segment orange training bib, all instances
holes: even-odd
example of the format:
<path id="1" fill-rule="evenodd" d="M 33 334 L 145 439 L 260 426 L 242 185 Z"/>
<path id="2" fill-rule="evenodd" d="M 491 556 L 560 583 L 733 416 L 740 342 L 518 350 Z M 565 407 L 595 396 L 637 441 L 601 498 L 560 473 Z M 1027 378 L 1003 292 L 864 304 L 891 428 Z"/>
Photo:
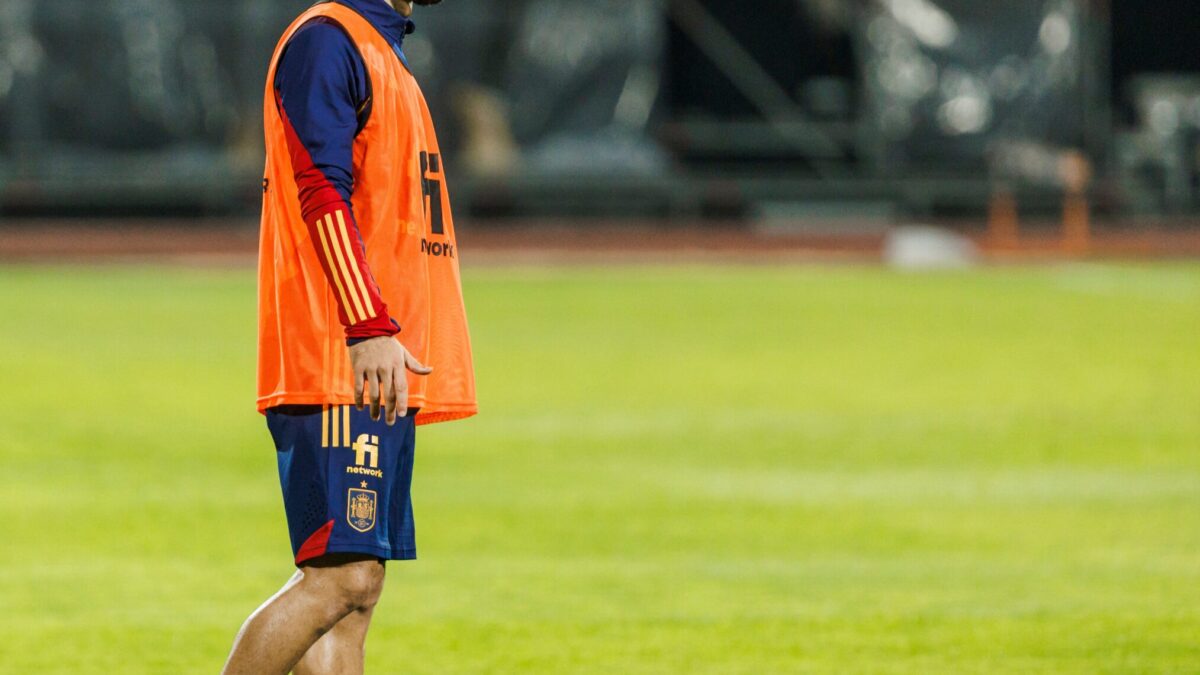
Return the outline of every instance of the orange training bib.
<path id="1" fill-rule="evenodd" d="M 396 337 L 422 362 L 435 369 L 428 377 L 409 375 L 409 406 L 421 408 L 415 422 L 422 424 L 464 418 L 477 413 L 471 349 L 461 289 L 457 247 L 443 165 L 430 113 L 418 84 L 387 41 L 366 19 L 345 5 L 329 2 L 314 6 L 295 21 L 282 36 L 269 68 L 264 108 L 267 157 L 261 227 L 259 270 L 258 411 L 279 405 L 344 404 L 353 402 L 353 379 L 335 290 L 326 279 L 310 229 L 303 219 L 286 137 L 273 89 L 276 66 L 292 34 L 311 19 L 324 16 L 342 26 L 359 50 L 372 83 L 372 110 L 366 124 L 355 140 L 353 208 L 370 268 L 384 300 L 403 331 Z"/>

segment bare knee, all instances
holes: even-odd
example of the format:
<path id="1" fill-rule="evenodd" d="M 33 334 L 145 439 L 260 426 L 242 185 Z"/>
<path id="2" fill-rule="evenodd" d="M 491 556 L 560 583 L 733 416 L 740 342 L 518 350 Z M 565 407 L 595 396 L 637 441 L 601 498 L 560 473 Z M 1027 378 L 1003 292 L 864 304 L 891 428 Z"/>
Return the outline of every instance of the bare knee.
<path id="1" fill-rule="evenodd" d="M 338 583 L 341 597 L 348 609 L 355 610 L 372 609 L 378 601 L 383 589 L 385 567 L 382 563 L 374 561 L 350 563 L 338 578 Z"/>
<path id="2" fill-rule="evenodd" d="M 335 566 L 306 568 L 305 573 L 325 594 L 332 606 L 342 610 L 341 614 L 372 609 L 378 601 L 383 589 L 385 568 L 381 562 L 376 560 L 347 562 Z"/>

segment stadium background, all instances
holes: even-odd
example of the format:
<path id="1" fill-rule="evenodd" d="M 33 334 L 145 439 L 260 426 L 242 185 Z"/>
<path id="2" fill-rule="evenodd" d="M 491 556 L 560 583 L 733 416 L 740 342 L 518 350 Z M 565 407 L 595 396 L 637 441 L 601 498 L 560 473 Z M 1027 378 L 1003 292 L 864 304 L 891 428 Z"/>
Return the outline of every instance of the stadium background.
<path id="1" fill-rule="evenodd" d="M 752 5 L 701 0 L 450 0 L 419 15 L 405 50 L 429 98 L 446 152 L 478 364 L 482 416 L 424 433 L 415 490 L 422 562 L 394 567 L 369 645 L 369 672 L 888 673 L 1179 673 L 1200 671 L 1200 194 L 1200 54 L 1193 48 L 1200 17 L 1188 1 L 763 0 Z M 243 616 L 290 572 L 270 441 L 253 407 L 254 254 L 261 168 L 261 90 L 267 58 L 279 32 L 308 0 L 0 0 L 0 621 L 0 673 L 215 673 Z"/>

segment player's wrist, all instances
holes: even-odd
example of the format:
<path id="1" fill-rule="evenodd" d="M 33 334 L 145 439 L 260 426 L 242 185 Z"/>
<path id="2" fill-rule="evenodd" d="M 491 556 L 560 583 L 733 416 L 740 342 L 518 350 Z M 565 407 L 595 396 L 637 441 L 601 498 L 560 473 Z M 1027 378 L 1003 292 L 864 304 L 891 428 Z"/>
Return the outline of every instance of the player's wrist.
<path id="1" fill-rule="evenodd" d="M 383 312 L 380 316 L 370 320 L 349 326 L 346 330 L 346 342 L 349 347 L 374 338 L 395 336 L 402 331 L 399 324 Z"/>
<path id="2" fill-rule="evenodd" d="M 351 347 L 379 337 L 390 337 L 400 333 L 400 325 L 391 319 L 384 317 L 385 322 L 370 322 L 375 325 L 356 324 L 346 329 L 346 346 Z"/>

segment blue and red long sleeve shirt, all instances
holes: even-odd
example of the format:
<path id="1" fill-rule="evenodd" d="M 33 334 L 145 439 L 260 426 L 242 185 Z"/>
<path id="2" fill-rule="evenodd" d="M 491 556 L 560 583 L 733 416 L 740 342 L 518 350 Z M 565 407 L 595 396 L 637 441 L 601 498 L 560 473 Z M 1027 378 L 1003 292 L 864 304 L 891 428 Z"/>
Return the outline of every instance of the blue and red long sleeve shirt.
<path id="1" fill-rule="evenodd" d="M 350 252 L 360 267 L 369 274 L 351 202 L 355 183 L 353 171 L 353 145 L 371 113 L 372 91 L 365 64 L 352 40 L 336 23 L 323 19 L 314 19 L 297 31 L 288 43 L 277 67 L 274 82 L 276 99 L 287 127 L 301 210 L 307 223 L 339 210 L 346 214 L 351 237 L 356 241 Z M 414 22 L 396 12 L 385 0 L 336 0 L 360 13 L 388 40 L 401 58 L 404 37 L 414 30 Z M 382 308 L 374 318 L 356 323 L 351 319 L 346 319 L 346 336 L 351 343 L 374 337 L 396 334 L 401 329 L 390 317 L 372 281 L 368 288 L 376 307 Z"/>

